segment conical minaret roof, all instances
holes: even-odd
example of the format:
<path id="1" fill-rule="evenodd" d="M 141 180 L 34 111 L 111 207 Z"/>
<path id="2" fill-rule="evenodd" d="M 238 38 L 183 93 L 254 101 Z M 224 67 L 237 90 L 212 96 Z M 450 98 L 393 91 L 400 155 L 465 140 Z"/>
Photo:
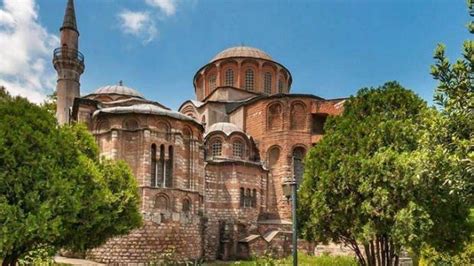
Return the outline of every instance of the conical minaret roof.
<path id="1" fill-rule="evenodd" d="M 62 30 L 66 28 L 71 29 L 77 32 L 78 32 L 76 20 L 75 10 L 74 5 L 74 1 L 72 0 L 68 0 L 65 12 L 63 23 L 61 28 L 59 29 Z"/>

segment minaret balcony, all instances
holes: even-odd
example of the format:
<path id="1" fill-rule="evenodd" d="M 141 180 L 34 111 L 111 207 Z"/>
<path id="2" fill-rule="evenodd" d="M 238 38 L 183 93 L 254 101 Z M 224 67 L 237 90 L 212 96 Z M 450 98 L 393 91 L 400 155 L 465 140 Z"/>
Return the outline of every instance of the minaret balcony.
<path id="1" fill-rule="evenodd" d="M 77 60 L 81 62 L 82 63 L 84 63 L 84 57 L 82 53 L 75 49 L 64 47 L 59 47 L 54 50 L 53 57 L 54 60 L 62 60 L 66 59 L 73 60 Z"/>

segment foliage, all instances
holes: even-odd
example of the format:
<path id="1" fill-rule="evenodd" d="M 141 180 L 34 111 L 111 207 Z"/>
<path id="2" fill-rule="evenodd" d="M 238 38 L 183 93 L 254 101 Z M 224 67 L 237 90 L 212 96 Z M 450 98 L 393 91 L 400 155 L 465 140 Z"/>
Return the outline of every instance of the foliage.
<path id="1" fill-rule="evenodd" d="M 46 246 L 54 250 L 65 247 L 75 250 L 81 250 L 99 245 L 112 236 L 125 233 L 141 224 L 141 219 L 138 210 L 138 193 L 134 178 L 125 164 L 99 160 L 98 151 L 93 138 L 83 126 L 72 126 L 58 127 L 54 117 L 44 108 L 30 103 L 24 98 L 12 97 L 6 93 L 0 93 L 0 257 L 4 258 L 3 265 L 14 264 L 22 256 L 30 252 Z"/>
<path id="2" fill-rule="evenodd" d="M 438 245 L 442 248 L 451 250 L 453 243 L 462 242 L 462 233 L 467 231 L 466 221 L 467 213 L 464 207 L 455 205 L 460 202 L 460 198 L 441 187 L 444 179 L 426 173 L 425 160 L 432 160 L 423 145 L 437 121 L 441 119 L 436 111 L 427 108 L 425 103 L 417 96 L 393 81 L 378 88 L 362 89 L 346 102 L 343 115 L 329 119 L 325 127 L 326 135 L 310 152 L 305 163 L 306 168 L 304 181 L 299 193 L 300 199 L 299 215 L 304 238 L 309 240 L 342 242 L 353 248 L 361 265 L 396 264 L 402 247 L 406 247 L 418 254 L 424 242 L 443 243 L 450 241 L 451 246 Z M 360 247 L 364 245 L 365 259 Z"/>
<path id="3" fill-rule="evenodd" d="M 440 185 L 441 191 L 448 192 L 452 201 L 440 203 L 446 206 L 451 206 L 461 214 L 453 217 L 446 215 L 439 218 L 452 221 L 450 227 L 433 231 L 434 235 L 441 234 L 445 237 L 444 241 L 433 241 L 425 245 L 423 251 L 424 260 L 435 263 L 460 264 L 468 264 L 474 262 L 474 218 L 471 210 L 470 224 L 466 218 L 467 209 L 473 207 L 474 193 L 474 143 L 473 139 L 474 131 L 474 41 L 466 40 L 463 46 L 462 58 L 451 64 L 445 54 L 445 46 L 440 44 L 436 49 L 434 55 L 435 63 L 431 68 L 431 74 L 439 82 L 435 91 L 434 100 L 440 108 L 441 114 L 439 119 L 432 125 L 430 134 L 424 144 L 428 159 L 425 164 L 427 174 L 433 179 L 438 179 L 444 182 Z M 470 0 L 468 5 L 470 16 L 474 15 L 474 2 Z M 457 238 L 455 234 L 461 234 L 465 237 L 456 243 L 451 242 Z M 469 31 L 474 34 L 474 25 L 472 21 L 468 24 Z M 459 231 L 459 226 L 455 227 L 462 218 L 466 221 Z"/>

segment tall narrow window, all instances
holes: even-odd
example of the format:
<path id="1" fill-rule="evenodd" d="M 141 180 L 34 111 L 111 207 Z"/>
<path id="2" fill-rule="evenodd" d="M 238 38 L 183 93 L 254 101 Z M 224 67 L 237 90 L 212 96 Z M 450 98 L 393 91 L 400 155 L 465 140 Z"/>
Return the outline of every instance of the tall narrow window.
<path id="1" fill-rule="evenodd" d="M 245 207 L 245 189 L 241 187 L 240 190 L 240 207 Z"/>
<path id="2" fill-rule="evenodd" d="M 208 80 L 209 91 L 211 92 L 216 89 L 217 84 L 216 80 L 216 75 L 211 75 Z"/>
<path id="3" fill-rule="evenodd" d="M 169 146 L 168 159 L 166 163 L 166 174 L 165 187 L 172 187 L 173 185 L 173 155 L 173 146 Z"/>
<path id="4" fill-rule="evenodd" d="M 246 190 L 245 197 L 245 204 L 244 202 L 245 207 L 250 207 L 251 205 L 251 193 L 250 189 L 247 188 Z"/>
<path id="5" fill-rule="evenodd" d="M 155 144 L 152 144 L 151 149 L 151 174 L 150 178 L 151 180 L 151 185 L 152 187 L 156 187 L 157 183 L 157 159 L 156 155 L 157 151 L 156 146 Z"/>
<path id="6" fill-rule="evenodd" d="M 192 181 L 193 158 L 192 147 L 191 136 L 191 132 L 187 129 L 185 129 L 183 133 L 184 133 L 184 144 L 186 160 L 186 169 L 185 167 L 187 181 L 186 182 L 186 188 L 190 189 L 193 186 Z"/>
<path id="7" fill-rule="evenodd" d="M 226 70 L 225 75 L 225 85 L 228 86 L 234 86 L 234 71 L 230 68 Z"/>
<path id="8" fill-rule="evenodd" d="M 266 72 L 264 75 L 264 92 L 267 94 L 271 94 L 272 82 L 272 74 L 270 72 Z"/>
<path id="9" fill-rule="evenodd" d="M 293 173 L 296 180 L 298 186 L 300 185 L 303 178 L 304 168 L 303 160 L 304 160 L 305 153 L 305 149 L 301 147 L 298 147 L 293 150 L 292 158 L 293 156 Z"/>
<path id="10" fill-rule="evenodd" d="M 237 158 L 242 158 L 244 153 L 244 144 L 240 141 L 238 140 L 233 143 L 233 156 Z"/>
<path id="11" fill-rule="evenodd" d="M 245 75 L 245 88 L 246 90 L 253 91 L 254 89 L 254 71 L 250 68 L 246 70 Z"/>
<path id="12" fill-rule="evenodd" d="M 253 189 L 252 192 L 252 199 L 251 203 L 252 207 L 256 207 L 257 199 L 257 194 L 256 189 Z"/>
<path id="13" fill-rule="evenodd" d="M 222 152 L 222 144 L 221 140 L 216 140 L 212 143 L 211 148 L 212 156 L 215 157 L 221 156 Z"/>
<path id="14" fill-rule="evenodd" d="M 163 181 L 165 169 L 164 165 L 165 159 L 164 161 L 165 149 L 164 144 L 160 145 L 160 154 L 156 169 L 156 176 L 155 180 L 156 187 L 162 187 L 163 185 Z"/>
<path id="15" fill-rule="evenodd" d="M 284 92 L 283 89 L 284 91 L 283 87 L 284 83 L 283 85 L 283 81 L 281 78 L 278 83 L 278 91 L 279 93 L 283 93 Z"/>

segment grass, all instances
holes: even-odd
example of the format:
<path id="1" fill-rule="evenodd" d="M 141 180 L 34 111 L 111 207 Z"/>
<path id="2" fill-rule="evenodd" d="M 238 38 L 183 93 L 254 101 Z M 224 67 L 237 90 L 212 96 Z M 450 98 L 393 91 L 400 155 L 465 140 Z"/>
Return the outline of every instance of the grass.
<path id="1" fill-rule="evenodd" d="M 316 256 L 312 256 L 300 253 L 298 255 L 298 265 L 304 266 L 308 265 L 309 266 L 354 266 L 358 265 L 356 260 L 354 257 L 346 256 L 334 256 L 326 255 Z M 258 258 L 254 258 L 253 260 L 245 261 L 238 261 L 227 263 L 223 262 L 219 263 L 204 264 L 210 266 L 234 265 L 245 266 L 281 266 L 292 265 L 292 256 L 286 258 L 278 260 L 264 257 Z"/>

